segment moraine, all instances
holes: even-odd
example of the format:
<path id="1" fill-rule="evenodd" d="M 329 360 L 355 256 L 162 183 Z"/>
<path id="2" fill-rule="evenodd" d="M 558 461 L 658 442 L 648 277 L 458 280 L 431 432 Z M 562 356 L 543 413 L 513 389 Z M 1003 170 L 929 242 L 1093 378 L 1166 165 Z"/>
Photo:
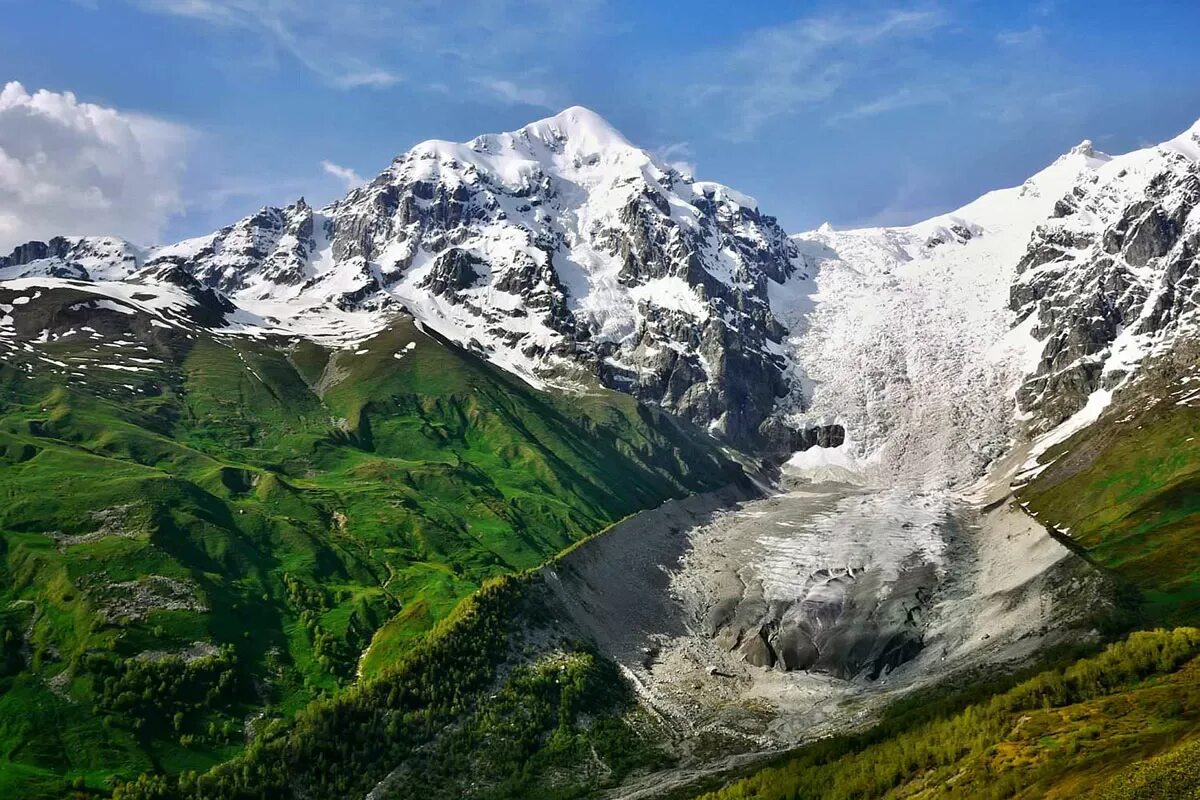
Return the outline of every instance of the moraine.
<path id="1" fill-rule="evenodd" d="M 787 487 L 761 498 L 695 498 L 645 513 L 589 542 L 543 572 L 558 618 L 619 662 L 646 704 L 660 715 L 685 754 L 696 740 L 718 737 L 734 752 L 762 752 L 865 725 L 889 699 L 985 665 L 1000 670 L 1051 644 L 1091 635 L 1081 627 L 1089 601 L 1102 601 L 1106 590 L 1102 578 L 1021 512 L 1004 501 L 985 509 L 952 493 L 870 489 L 845 483 L 789 481 Z"/>

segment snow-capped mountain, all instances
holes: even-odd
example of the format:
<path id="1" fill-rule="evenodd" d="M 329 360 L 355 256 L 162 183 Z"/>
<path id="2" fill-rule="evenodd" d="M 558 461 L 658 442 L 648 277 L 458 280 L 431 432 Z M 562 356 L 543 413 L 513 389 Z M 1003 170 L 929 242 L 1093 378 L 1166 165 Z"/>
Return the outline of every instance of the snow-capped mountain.
<path id="1" fill-rule="evenodd" d="M 1147 353 L 1172 343 L 1194 318 L 1200 187 L 1200 124 L 1164 145 L 1110 158 L 1083 142 L 1020 186 L 991 192 L 960 209 L 908 227 L 835 231 L 827 226 L 790 238 L 750 197 L 665 167 L 587 109 L 576 107 L 513 132 L 481 136 L 467 143 L 425 141 L 401 156 L 375 179 L 319 211 L 301 200 L 284 208 L 267 208 L 207 236 L 146 250 L 113 238 L 62 238 L 26 244 L 0 260 L 0 285 L 10 288 L 65 286 L 161 316 L 164 324 L 208 324 L 228 333 L 297 335 L 352 346 L 402 314 L 535 384 L 571 389 L 595 380 L 676 412 L 745 447 L 807 452 L 794 465 L 840 475 L 876 470 L 888 478 L 944 485 L 971 479 L 1021 436 L 1043 434 L 1079 414 L 1094 416 Z"/>
<path id="2" fill-rule="evenodd" d="M 0 263 L 0 277 L 42 275 L 101 280 L 144 280 L 149 272 L 172 264 L 258 318 L 257 325 L 352 339 L 385 323 L 390 312 L 406 311 L 434 330 L 533 382 L 568 383 L 583 368 L 603 383 L 660 404 L 735 440 L 755 442 L 759 427 L 784 391 L 781 341 L 786 331 L 771 312 L 766 285 L 793 277 L 802 265 L 796 246 L 752 199 L 718 184 L 696 181 L 653 160 L 591 111 L 576 107 L 511 133 L 482 136 L 464 144 L 430 140 L 414 147 L 368 184 L 318 212 L 301 200 L 285 208 L 267 208 L 213 234 L 145 252 L 112 240 L 56 240 L 52 247 L 25 246 Z"/>

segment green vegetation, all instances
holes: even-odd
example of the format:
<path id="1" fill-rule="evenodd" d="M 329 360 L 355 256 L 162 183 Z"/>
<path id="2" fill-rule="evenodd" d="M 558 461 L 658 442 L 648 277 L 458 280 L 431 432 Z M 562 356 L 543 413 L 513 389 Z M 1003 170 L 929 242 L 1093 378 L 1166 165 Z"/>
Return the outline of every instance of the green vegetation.
<path id="1" fill-rule="evenodd" d="M 1099 800 L 1176 800 L 1190 796 L 1195 797 L 1200 788 L 1200 741 L 1193 740 L 1173 748 L 1166 753 L 1134 764 L 1128 767 L 1102 787 L 1096 796 Z"/>
<path id="2" fill-rule="evenodd" d="M 235 704 L 239 676 L 234 649 L 227 645 L 219 654 L 187 661 L 177 656 L 169 656 L 159 661 L 136 659 L 117 659 L 107 654 L 90 654 L 85 657 L 81 672 L 92 676 L 96 710 L 102 714 L 105 725 L 124 725 L 139 733 L 162 737 L 180 734 L 181 744 L 189 745 L 196 736 L 207 736 L 223 744 L 240 735 L 240 719 L 211 719 L 203 729 L 198 724 L 209 709 L 227 709 Z"/>
<path id="3" fill-rule="evenodd" d="M 378 785 L 377 798 L 573 798 L 617 782 L 635 768 L 660 765 L 666 757 L 627 723 L 634 701 L 612 663 L 569 641 L 523 658 L 525 621 L 540 619 L 539 610 L 528 597 L 529 574 L 490 581 L 377 679 L 354 686 L 334 698 L 311 704 L 290 726 L 276 725 L 264 733 L 243 755 L 204 774 L 186 773 L 180 778 L 145 776 L 116 790 L 116 800 L 327 797 L 363 796 Z"/>
<path id="4" fill-rule="evenodd" d="M 491 578 L 523 570 L 621 518 L 672 497 L 719 487 L 742 474 L 712 440 L 625 396 L 601 390 L 554 398 L 400 322 L 351 352 L 295 341 L 213 337 L 153 325 L 143 317 L 109 312 L 86 320 L 101 333 L 40 344 L 53 365 L 28 352 L 0 365 L 0 795 L 57 798 L 77 782 L 93 792 L 144 773 L 203 772 L 244 750 L 247 734 L 259 742 L 315 699 L 343 694 L 356 678 L 386 675 L 460 601 Z M 22 309 L 64 329 L 78 292 L 45 292 Z"/>
<path id="5" fill-rule="evenodd" d="M 860 736 L 835 738 L 805 748 L 778 764 L 703 797 L 707 800 L 769 800 L 932 797 L 965 798 L 1071 798 L 1108 781 L 1110 797 L 1189 796 L 1200 789 L 1200 772 L 1187 756 L 1195 754 L 1200 731 L 1200 629 L 1184 628 L 1167 631 L 1139 632 L 1095 655 L 1063 668 L 1046 671 L 995 696 L 954 711 L 925 711 L 910 707 L 879 728 Z M 1177 794 L 1138 794 L 1147 786 L 1168 787 Z M 1137 762 L 1159 753 L 1167 755 L 1139 766 Z"/>
<path id="6" fill-rule="evenodd" d="M 1154 365 L 1124 404 L 1112 410 L 1100 421 L 1043 455 L 1042 463 L 1053 463 L 1017 495 L 1039 519 L 1064 531 L 1095 562 L 1123 579 L 1142 596 L 1146 618 L 1152 624 L 1193 624 L 1200 620 L 1200 409 L 1176 403 L 1182 372 L 1188 373 L 1195 359 L 1185 352 Z"/>

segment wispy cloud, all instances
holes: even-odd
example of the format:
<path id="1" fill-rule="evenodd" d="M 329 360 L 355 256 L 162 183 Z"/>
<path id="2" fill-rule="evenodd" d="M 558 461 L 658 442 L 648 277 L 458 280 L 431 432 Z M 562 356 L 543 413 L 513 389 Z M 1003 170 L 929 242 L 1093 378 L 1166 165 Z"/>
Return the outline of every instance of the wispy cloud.
<path id="1" fill-rule="evenodd" d="M 139 4 L 148 8 L 160 10 L 167 13 L 224 23 L 233 22 L 236 16 L 237 3 L 228 3 L 217 0 L 142 0 Z"/>
<path id="2" fill-rule="evenodd" d="M 361 71 L 348 71 L 333 78 L 331 82 L 338 88 L 349 89 L 364 87 L 382 88 L 394 85 L 402 80 L 399 75 L 380 68 L 367 68 Z"/>
<path id="3" fill-rule="evenodd" d="M 890 194 L 882 197 L 882 202 L 869 213 L 846 221 L 843 226 L 848 228 L 906 225 L 943 213 L 947 210 L 944 204 L 937 201 L 946 188 L 938 183 L 943 176 L 934 171 L 923 170 L 912 164 L 907 164 L 902 170 L 897 181 L 890 189 Z"/>
<path id="4" fill-rule="evenodd" d="M 1009 47 L 1025 47 L 1040 44 L 1044 41 L 1045 35 L 1044 29 L 1037 25 L 1022 30 L 1002 31 L 996 34 L 995 38 L 998 44 Z"/>
<path id="5" fill-rule="evenodd" d="M 322 171 L 342 181 L 347 191 L 362 185 L 366 181 L 355 170 L 325 160 L 321 162 Z"/>
<path id="6" fill-rule="evenodd" d="M 713 61 L 723 65 L 721 81 L 694 86 L 693 95 L 699 103 L 718 103 L 731 109 L 736 120 L 727 132 L 729 138 L 745 140 L 753 137 L 764 124 L 778 117 L 798 113 L 827 101 L 851 82 L 883 67 L 898 45 L 926 39 L 946 23 L 946 15 L 933 7 L 853 16 L 842 14 L 807 16 L 783 25 L 753 31 L 723 53 L 709 54 Z"/>
<path id="7" fill-rule="evenodd" d="M 717 113 L 728 121 L 720 134 L 733 141 L 754 141 L 768 124 L 778 119 L 803 117 L 818 125 L 845 128 L 885 115 L 921 108 L 954 106 L 956 112 L 1013 125 L 1032 119 L 1066 119 L 1088 103 L 1095 92 L 1058 67 L 1062 62 L 1049 46 L 1047 30 L 1043 25 L 1000 31 L 973 26 L 970 18 L 931 1 L 923 6 L 855 14 L 840 12 L 808 16 L 751 32 L 724 48 L 702 54 L 706 62 L 723 64 L 718 78 L 690 87 L 695 109 L 711 119 Z M 972 51 L 973 58 L 963 61 L 962 50 Z"/>
<path id="8" fill-rule="evenodd" d="M 548 90 L 537 86 L 519 85 L 511 80 L 495 78 L 477 78 L 476 83 L 485 89 L 496 99 L 502 102 L 515 105 L 525 105 L 551 109 L 559 108 L 551 99 L 551 95 Z"/>
<path id="9" fill-rule="evenodd" d="M 267 53 L 285 53 L 333 89 L 385 89 L 404 81 L 407 75 L 438 75 L 440 84 L 505 102 L 549 107 L 554 93 L 542 82 L 546 77 L 478 79 L 479 75 L 513 74 L 529 63 L 530 54 L 569 47 L 574 37 L 588 32 L 589 21 L 601 0 L 565 4 L 548 0 L 461 0 L 453 5 L 427 0 L 376 2 L 369 0 L 344 0 L 332 5 L 322 0 L 125 0 L 149 12 L 168 15 L 255 37 Z M 248 63 L 270 63 L 274 59 L 247 55 Z M 423 79 L 418 88 L 435 88 Z"/>
<path id="10" fill-rule="evenodd" d="M 686 141 L 681 141 L 665 145 L 654 150 L 653 155 L 657 160 L 682 173 L 690 175 L 695 175 L 694 151 L 690 143 Z"/>
<path id="11" fill-rule="evenodd" d="M 330 13 L 329 6 L 314 0 L 128 0 L 144 10 L 194 20 L 222 28 L 248 33 L 259 38 L 263 46 L 285 52 L 331 86 L 342 89 L 387 87 L 399 81 L 399 75 L 375 58 L 376 48 L 370 44 L 391 20 L 391 13 L 359 0 L 348 0 L 338 5 L 335 13 Z"/>
<path id="12" fill-rule="evenodd" d="M 256 207 L 275 205 L 300 197 L 313 188 L 312 176 L 284 177 L 266 174 L 234 175 L 212 174 L 207 185 L 192 187 L 193 194 L 188 205 L 188 211 L 211 219 L 214 227 L 226 224 L 237 215 L 244 214 Z"/>
<path id="13" fill-rule="evenodd" d="M 918 87 L 904 86 L 892 92 L 854 106 L 844 111 L 836 112 L 827 118 L 827 124 L 838 125 L 842 123 L 911 108 L 948 103 L 951 99 L 949 93 L 938 87 Z"/>

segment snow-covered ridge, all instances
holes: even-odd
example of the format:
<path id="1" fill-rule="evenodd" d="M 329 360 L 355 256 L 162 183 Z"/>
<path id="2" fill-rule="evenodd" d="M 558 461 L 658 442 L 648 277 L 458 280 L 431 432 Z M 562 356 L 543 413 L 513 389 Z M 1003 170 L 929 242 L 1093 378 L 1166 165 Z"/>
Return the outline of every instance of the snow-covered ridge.
<path id="1" fill-rule="evenodd" d="M 789 347 L 794 366 L 793 392 L 780 406 L 790 425 L 840 424 L 848 431 L 847 451 L 838 461 L 889 482 L 906 481 L 929 487 L 967 484 L 1019 438 L 1042 436 L 1049 443 L 1089 424 L 1147 354 L 1169 346 L 1195 325 L 1200 186 L 1200 123 L 1165 144 L 1114 157 L 1101 153 L 1085 140 L 1019 186 L 990 192 L 957 210 L 911 226 L 838 231 L 826 226 L 795 238 L 815 267 L 815 286 L 807 307 L 780 316 L 792 331 Z"/>
<path id="2" fill-rule="evenodd" d="M 1024 182 L 912 226 L 839 231 L 828 226 L 791 238 L 744 193 L 678 173 L 633 144 L 595 113 L 577 106 L 509 133 L 488 134 L 464 143 L 427 140 L 398 157 L 375 179 L 321 210 L 303 202 L 265 209 L 206 236 L 147 250 L 110 238 L 63 238 L 24 246 L 0 261 L 0 279 L 52 279 L 101 284 L 133 282 L 143 294 L 207 291 L 209 309 L 227 306 L 225 330 L 259 334 L 272 331 L 350 346 L 405 312 L 445 337 L 540 386 L 576 387 L 594 380 L 673 410 L 740 445 L 783 452 L 842 441 L 838 454 L 810 454 L 796 462 L 806 470 L 942 486 L 969 480 L 1022 436 L 1043 434 L 1113 395 L 1147 355 L 1172 343 L 1194 325 L 1197 273 L 1200 124 L 1163 145 L 1111 158 L 1084 141 Z"/>
<path id="3" fill-rule="evenodd" d="M 1050 218 L 1036 227 L 1012 288 L 1011 309 L 1028 322 L 1031 336 L 1042 344 L 1039 362 L 1018 391 L 1018 402 L 1036 431 L 1047 431 L 1087 408 L 1089 419 L 1096 419 L 1115 391 L 1130 380 L 1146 357 L 1170 347 L 1181 336 L 1195 332 L 1200 244 L 1200 131 L 1199 124 L 1164 144 L 1115 158 L 1099 167 L 1061 199 Z"/>

